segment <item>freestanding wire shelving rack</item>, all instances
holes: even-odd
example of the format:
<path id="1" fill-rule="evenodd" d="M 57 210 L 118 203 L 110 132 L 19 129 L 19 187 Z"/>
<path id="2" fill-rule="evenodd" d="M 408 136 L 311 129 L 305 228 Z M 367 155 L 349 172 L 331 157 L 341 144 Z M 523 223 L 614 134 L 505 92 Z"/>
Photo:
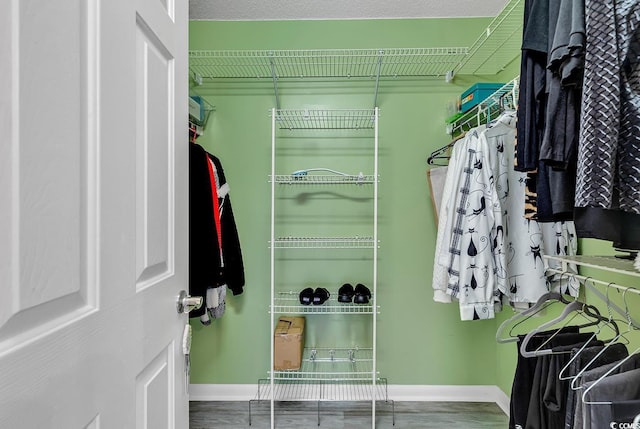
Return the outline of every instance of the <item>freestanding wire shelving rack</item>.
<path id="1" fill-rule="evenodd" d="M 387 381 L 379 376 L 376 363 L 377 312 L 378 206 L 378 109 L 306 110 L 283 110 L 274 108 L 271 112 L 272 125 L 271 170 L 270 182 L 271 190 L 270 285 L 271 291 L 270 326 L 275 326 L 278 316 L 284 314 L 309 315 L 341 315 L 370 318 L 370 345 L 353 344 L 333 347 L 318 347 L 314 344 L 305 344 L 301 369 L 288 371 L 270 370 L 267 378 L 259 380 L 256 400 L 269 400 L 271 404 L 271 428 L 275 427 L 275 401 L 318 401 L 318 425 L 320 421 L 320 403 L 326 401 L 371 401 L 372 427 L 375 427 L 376 400 L 390 402 L 386 392 Z M 370 265 L 367 283 L 371 292 L 371 299 L 367 304 L 338 303 L 335 296 L 323 305 L 304 306 L 300 304 L 297 290 L 283 290 L 280 273 L 277 264 L 281 252 L 305 252 L 310 250 L 324 252 L 340 251 L 365 253 Z M 305 191 L 311 188 L 318 190 L 346 188 L 354 188 L 356 193 L 366 195 L 371 204 L 366 234 L 350 236 L 303 236 L 278 236 L 278 193 L 284 190 L 288 192 Z M 283 175 L 278 160 L 278 141 L 280 133 L 288 134 L 299 130 L 313 130 L 313 136 L 327 132 L 357 136 L 358 145 L 363 139 L 371 158 L 367 165 L 373 171 L 349 174 L 326 168 L 314 168 Z M 271 363 L 270 368 L 274 368 L 274 344 L 271 340 Z"/>

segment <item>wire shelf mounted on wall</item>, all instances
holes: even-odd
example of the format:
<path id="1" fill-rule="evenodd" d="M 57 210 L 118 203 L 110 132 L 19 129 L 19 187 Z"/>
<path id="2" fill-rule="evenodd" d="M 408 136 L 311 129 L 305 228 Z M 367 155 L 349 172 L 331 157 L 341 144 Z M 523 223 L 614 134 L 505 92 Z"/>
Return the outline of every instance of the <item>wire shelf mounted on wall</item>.
<path id="1" fill-rule="evenodd" d="M 273 84 L 276 108 L 280 110 L 279 82 L 290 80 L 317 79 L 364 79 L 374 81 L 374 100 L 373 107 L 377 107 L 377 98 L 380 79 L 408 77 L 443 77 L 448 75 L 464 57 L 467 53 L 467 47 L 435 47 L 429 48 L 346 49 L 290 50 L 232 50 L 228 51 L 194 50 L 189 52 L 189 62 L 193 80 L 198 83 L 233 79 L 270 80 Z"/>
<path id="2" fill-rule="evenodd" d="M 215 110 L 215 106 L 211 105 L 205 98 L 197 94 L 193 93 L 189 95 L 189 125 L 190 139 L 196 138 L 203 134 L 207 126 L 207 124 L 211 115 Z"/>
<path id="3" fill-rule="evenodd" d="M 427 164 L 431 166 L 444 166 L 448 165 L 451 149 L 459 139 L 463 137 L 465 132 L 472 128 L 489 122 L 498 118 L 501 113 L 509 109 L 516 109 L 519 92 L 519 75 L 507 83 L 491 94 L 470 110 L 460 116 L 452 122 L 446 125 L 446 133 L 452 136 L 454 140 L 438 148 L 431 152 L 427 159 Z"/>
<path id="4" fill-rule="evenodd" d="M 492 21 L 480 35 L 469 49 L 467 53 L 453 70 L 454 74 L 475 75 L 494 75 L 505 69 L 507 65 L 517 57 L 521 49 L 524 11 L 524 0 L 509 0 L 500 13 Z"/>
<path id="5" fill-rule="evenodd" d="M 502 112 L 508 109 L 515 109 L 517 103 L 519 92 L 519 75 L 494 92 L 487 97 L 473 108 L 458 118 L 453 122 L 447 125 L 446 133 L 454 136 L 466 131 L 474 127 L 497 118 Z"/>
<path id="6" fill-rule="evenodd" d="M 375 81 L 373 108 L 377 107 L 379 83 L 382 79 L 440 77 L 450 82 L 456 74 L 483 75 L 494 75 L 503 70 L 519 53 L 523 26 L 524 0 L 509 0 L 501 12 L 480 35 L 471 47 L 444 47 L 349 49 L 281 50 L 189 50 L 189 60 L 191 77 L 196 84 L 236 80 L 270 81 L 273 85 L 276 109 L 281 109 L 278 83 L 286 81 L 298 81 L 309 79 L 351 80 L 355 79 Z"/>
<path id="7" fill-rule="evenodd" d="M 467 47 L 437 47 L 431 48 L 348 49 L 288 50 L 263 50 L 217 51 L 195 50 L 189 53 L 190 68 L 196 79 L 264 79 L 347 78 L 364 78 L 368 79 L 406 77 L 443 76 L 457 65 L 467 53 Z"/>

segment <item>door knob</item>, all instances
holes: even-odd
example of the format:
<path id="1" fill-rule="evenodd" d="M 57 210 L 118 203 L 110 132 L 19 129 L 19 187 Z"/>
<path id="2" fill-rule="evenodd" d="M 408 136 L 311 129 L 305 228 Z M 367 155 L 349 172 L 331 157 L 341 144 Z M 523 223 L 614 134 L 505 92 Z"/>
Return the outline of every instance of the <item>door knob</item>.
<path id="1" fill-rule="evenodd" d="M 188 295 L 186 291 L 182 290 L 179 295 L 177 301 L 176 307 L 179 314 L 188 313 L 193 310 L 198 309 L 202 306 L 203 302 L 203 298 L 199 296 L 192 297 Z"/>

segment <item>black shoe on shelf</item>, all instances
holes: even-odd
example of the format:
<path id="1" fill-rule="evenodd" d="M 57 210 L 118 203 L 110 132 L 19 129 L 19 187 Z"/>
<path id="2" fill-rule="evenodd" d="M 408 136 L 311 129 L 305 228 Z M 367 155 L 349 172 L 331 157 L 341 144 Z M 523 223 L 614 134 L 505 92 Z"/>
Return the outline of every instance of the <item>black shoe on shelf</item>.
<path id="1" fill-rule="evenodd" d="M 314 300 L 314 292 L 312 288 L 309 287 L 302 290 L 299 295 L 299 299 L 301 304 L 304 305 L 310 305 Z"/>
<path id="2" fill-rule="evenodd" d="M 358 283 L 354 290 L 354 295 L 353 302 L 357 304 L 368 304 L 371 298 L 371 292 L 367 287 L 362 284 Z"/>
<path id="3" fill-rule="evenodd" d="M 313 305 L 321 305 L 325 303 L 329 298 L 330 296 L 330 292 L 325 288 L 316 288 L 314 292 L 313 293 Z"/>
<path id="4" fill-rule="evenodd" d="M 344 283 L 339 289 L 338 294 L 338 301 L 342 303 L 351 303 L 354 295 L 354 289 L 352 285 L 348 283 Z"/>

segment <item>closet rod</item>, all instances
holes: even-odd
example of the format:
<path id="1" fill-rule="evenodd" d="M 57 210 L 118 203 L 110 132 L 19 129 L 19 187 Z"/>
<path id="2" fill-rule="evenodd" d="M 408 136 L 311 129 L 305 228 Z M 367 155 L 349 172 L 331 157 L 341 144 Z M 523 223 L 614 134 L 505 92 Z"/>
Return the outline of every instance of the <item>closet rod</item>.
<path id="1" fill-rule="evenodd" d="M 623 295 L 628 292 L 640 295 L 640 289 L 622 286 L 617 284 L 596 279 L 592 277 L 573 273 L 554 268 L 547 268 L 546 272 L 549 273 L 562 275 L 566 275 L 579 280 L 606 304 L 610 308 L 614 310 L 619 314 L 632 323 L 636 328 L 640 328 L 640 323 L 633 319 L 627 310 L 621 308 L 614 303 L 604 294 L 595 287 L 595 282 L 608 288 L 612 288 L 623 291 Z"/>

